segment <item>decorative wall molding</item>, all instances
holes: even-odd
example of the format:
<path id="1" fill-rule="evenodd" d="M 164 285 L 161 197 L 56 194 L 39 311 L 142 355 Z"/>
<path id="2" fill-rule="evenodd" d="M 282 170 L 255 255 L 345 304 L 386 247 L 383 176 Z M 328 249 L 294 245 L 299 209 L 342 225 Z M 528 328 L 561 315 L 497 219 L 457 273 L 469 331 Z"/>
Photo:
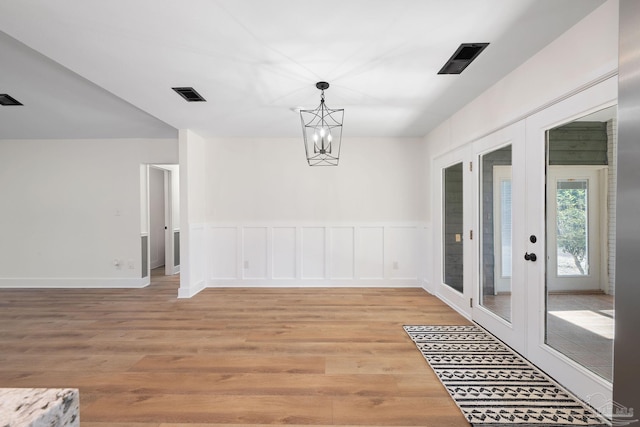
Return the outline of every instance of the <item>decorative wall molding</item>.
<path id="1" fill-rule="evenodd" d="M 427 274 L 430 232 L 427 224 L 408 222 L 404 223 L 318 224 L 314 223 L 294 224 L 233 224 L 223 223 L 209 224 L 199 223 L 189 225 L 189 236 L 185 241 L 189 246 L 189 257 L 182 260 L 189 265 L 189 273 L 182 275 L 178 298 L 190 298 L 207 287 L 424 287 Z M 150 284 L 150 277 L 140 278 L 0 278 L 0 288 L 142 288 Z"/>
<path id="2" fill-rule="evenodd" d="M 333 223 L 329 224 L 307 223 L 248 223 L 242 224 L 222 223 L 208 224 L 206 236 L 207 287 L 257 286 L 299 287 L 304 286 L 341 286 L 422 287 L 426 261 L 425 240 L 430 237 L 425 223 L 409 222 L 405 223 Z"/>

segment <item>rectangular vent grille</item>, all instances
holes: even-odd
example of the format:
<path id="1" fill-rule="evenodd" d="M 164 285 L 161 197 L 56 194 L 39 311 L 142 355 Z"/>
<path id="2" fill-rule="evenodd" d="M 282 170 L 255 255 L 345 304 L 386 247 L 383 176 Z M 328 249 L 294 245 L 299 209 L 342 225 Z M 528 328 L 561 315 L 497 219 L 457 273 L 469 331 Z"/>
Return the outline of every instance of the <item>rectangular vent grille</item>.
<path id="1" fill-rule="evenodd" d="M 0 94 L 0 105 L 5 106 L 17 106 L 24 105 L 21 103 L 11 96 L 7 94 Z"/>
<path id="2" fill-rule="evenodd" d="M 186 101 L 191 102 L 207 102 L 196 90 L 191 87 L 175 87 L 171 88 L 186 100 Z"/>
<path id="3" fill-rule="evenodd" d="M 490 43 L 466 43 L 461 45 L 437 74 L 460 74 Z"/>

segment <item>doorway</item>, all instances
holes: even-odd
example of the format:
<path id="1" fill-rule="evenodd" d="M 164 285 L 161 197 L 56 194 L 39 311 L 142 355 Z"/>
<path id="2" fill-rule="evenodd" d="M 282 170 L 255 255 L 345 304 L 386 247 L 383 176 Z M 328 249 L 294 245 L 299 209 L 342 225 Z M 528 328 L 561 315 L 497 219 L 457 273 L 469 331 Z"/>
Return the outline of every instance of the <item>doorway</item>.
<path id="1" fill-rule="evenodd" d="M 164 267 L 164 275 L 173 275 L 180 272 L 180 249 L 179 206 L 179 165 L 148 165 L 147 182 L 147 204 L 148 244 L 147 248 L 148 254 L 148 271 Z"/>
<path id="2" fill-rule="evenodd" d="M 165 210 L 165 199 L 164 170 L 156 167 L 149 167 L 149 259 L 150 269 L 153 270 L 166 265 L 165 254 L 165 232 L 168 222 Z"/>

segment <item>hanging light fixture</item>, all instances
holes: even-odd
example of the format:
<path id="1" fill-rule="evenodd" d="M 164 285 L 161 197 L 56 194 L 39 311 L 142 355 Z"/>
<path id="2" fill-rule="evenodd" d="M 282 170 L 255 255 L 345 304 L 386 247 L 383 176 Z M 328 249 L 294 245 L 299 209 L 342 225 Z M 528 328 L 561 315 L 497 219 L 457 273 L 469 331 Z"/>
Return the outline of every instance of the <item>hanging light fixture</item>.
<path id="1" fill-rule="evenodd" d="M 342 132 L 342 125 L 344 113 L 344 109 L 330 109 L 325 105 L 324 90 L 329 89 L 329 83 L 325 82 L 318 82 L 315 87 L 321 90 L 321 97 L 320 104 L 315 110 L 300 110 L 304 141 L 307 160 L 310 166 L 337 166 L 339 160 Z"/>

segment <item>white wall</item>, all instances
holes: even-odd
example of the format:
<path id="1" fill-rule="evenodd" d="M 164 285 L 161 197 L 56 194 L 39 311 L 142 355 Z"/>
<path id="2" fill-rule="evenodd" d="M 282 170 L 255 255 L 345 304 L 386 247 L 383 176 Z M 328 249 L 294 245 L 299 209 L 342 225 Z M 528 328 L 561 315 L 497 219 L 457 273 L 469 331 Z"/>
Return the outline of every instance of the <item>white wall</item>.
<path id="1" fill-rule="evenodd" d="M 0 286 L 57 286 L 61 287 L 122 286 L 142 286 L 140 232 L 141 228 L 140 163 L 176 163 L 178 151 L 176 140 L 111 139 L 105 140 L 0 140 L 0 193 L 3 207 L 0 211 L 0 223 L 4 234 L 0 242 Z M 114 266 L 114 259 L 121 261 L 119 267 Z"/>
<path id="2" fill-rule="evenodd" d="M 173 231 L 180 231 L 180 173 L 178 165 L 166 165 L 163 167 L 171 172 L 171 194 L 172 198 L 171 215 Z"/>
<path id="3" fill-rule="evenodd" d="M 422 239 L 426 225 L 421 221 L 425 214 L 422 145 L 420 139 L 354 139 L 344 138 L 342 146 L 340 165 L 336 167 L 311 167 L 307 164 L 301 139 L 210 139 L 206 141 L 206 209 L 207 285 L 214 286 L 419 286 L 424 264 Z"/>
<path id="4" fill-rule="evenodd" d="M 207 140 L 207 222 L 229 221 L 346 222 L 379 221 L 420 221 L 425 217 L 424 182 L 420 179 L 422 148 L 419 139 L 362 139 L 344 138 L 339 167 L 310 167 L 306 162 L 302 139 L 253 139 Z"/>
<path id="5" fill-rule="evenodd" d="M 192 130 L 179 130 L 180 208 L 180 238 L 181 270 L 179 298 L 189 298 L 206 287 L 206 278 L 207 266 L 205 262 L 209 249 L 205 240 L 205 233 L 206 225 L 205 210 L 208 187 L 206 172 L 207 167 L 206 148 L 206 141 Z"/>

